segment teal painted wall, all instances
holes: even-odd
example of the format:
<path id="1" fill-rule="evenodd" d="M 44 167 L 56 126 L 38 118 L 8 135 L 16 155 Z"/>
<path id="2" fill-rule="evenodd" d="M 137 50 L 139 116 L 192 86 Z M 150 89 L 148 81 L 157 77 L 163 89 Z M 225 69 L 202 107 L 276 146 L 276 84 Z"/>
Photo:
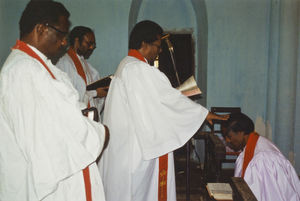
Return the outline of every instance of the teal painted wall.
<path id="1" fill-rule="evenodd" d="M 97 44 L 97 47 L 93 54 L 90 58 L 89 61 L 93 66 L 99 70 L 102 76 L 113 74 L 122 58 L 126 55 L 128 46 L 128 20 L 131 1 L 125 0 L 63 0 L 59 0 L 64 4 L 71 14 L 72 27 L 80 25 L 90 26 L 94 30 Z"/>
<path id="2" fill-rule="evenodd" d="M 254 121 L 257 116 L 265 116 L 268 65 L 269 17 L 269 5 L 267 0 L 228 0 L 224 1 L 214 0 L 207 1 L 208 25 L 208 83 L 207 81 L 208 89 L 207 102 L 209 106 L 240 106 Z"/>
<path id="3" fill-rule="evenodd" d="M 0 0 L 0 68 L 1 68 L 4 62 L 10 51 L 10 48 L 15 44 L 16 40 L 19 36 L 18 22 L 21 16 L 22 11 L 23 11 L 27 1 L 23 0 L 13 0 L 9 1 L 7 0 Z"/>

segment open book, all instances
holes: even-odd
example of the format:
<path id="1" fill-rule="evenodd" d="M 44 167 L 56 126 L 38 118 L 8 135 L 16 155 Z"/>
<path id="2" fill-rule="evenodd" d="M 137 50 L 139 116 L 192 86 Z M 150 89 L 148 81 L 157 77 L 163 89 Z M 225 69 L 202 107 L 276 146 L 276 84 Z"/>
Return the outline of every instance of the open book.
<path id="1" fill-rule="evenodd" d="M 109 75 L 109 76 L 103 78 L 92 83 L 88 85 L 87 84 L 86 90 L 97 90 L 95 89 L 100 88 L 107 87 L 108 88 L 113 77 L 113 75 Z"/>
<path id="2" fill-rule="evenodd" d="M 207 183 L 206 187 L 209 194 L 212 197 L 216 200 L 233 200 L 232 193 L 232 189 L 229 183 Z"/>
<path id="3" fill-rule="evenodd" d="M 192 76 L 189 78 L 182 84 L 178 87 L 176 88 L 182 92 L 182 94 L 183 94 L 189 97 L 192 96 L 196 95 L 200 95 L 202 93 L 198 86 L 197 86 L 196 82 L 194 78 L 194 76 Z"/>

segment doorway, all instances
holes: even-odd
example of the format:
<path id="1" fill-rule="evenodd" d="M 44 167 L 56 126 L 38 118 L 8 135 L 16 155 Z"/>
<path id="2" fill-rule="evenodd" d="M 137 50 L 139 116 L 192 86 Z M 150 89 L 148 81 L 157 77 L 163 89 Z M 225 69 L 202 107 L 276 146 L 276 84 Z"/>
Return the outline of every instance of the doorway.
<path id="1" fill-rule="evenodd" d="M 180 83 L 182 83 L 191 76 L 195 76 L 194 42 L 192 36 L 192 34 L 188 33 L 170 33 L 169 39 L 173 46 L 174 52 L 174 58 L 177 71 Z M 161 45 L 162 51 L 159 56 L 158 63 L 158 67 L 169 79 L 173 87 L 178 87 L 179 85 L 176 77 L 176 73 L 174 69 L 169 49 L 167 43 L 163 40 Z"/>

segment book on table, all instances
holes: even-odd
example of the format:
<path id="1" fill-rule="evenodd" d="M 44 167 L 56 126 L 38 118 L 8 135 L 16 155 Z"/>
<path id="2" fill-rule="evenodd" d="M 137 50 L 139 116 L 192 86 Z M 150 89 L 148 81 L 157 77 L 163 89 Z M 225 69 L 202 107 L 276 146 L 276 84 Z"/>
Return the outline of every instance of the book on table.
<path id="1" fill-rule="evenodd" d="M 88 85 L 87 84 L 86 90 L 96 90 L 98 88 L 108 88 L 113 77 L 113 75 L 109 75 L 109 76 L 103 78 L 92 83 Z"/>
<path id="2" fill-rule="evenodd" d="M 229 183 L 207 183 L 206 187 L 209 195 L 212 197 L 216 200 L 233 200 L 232 193 L 232 189 Z"/>

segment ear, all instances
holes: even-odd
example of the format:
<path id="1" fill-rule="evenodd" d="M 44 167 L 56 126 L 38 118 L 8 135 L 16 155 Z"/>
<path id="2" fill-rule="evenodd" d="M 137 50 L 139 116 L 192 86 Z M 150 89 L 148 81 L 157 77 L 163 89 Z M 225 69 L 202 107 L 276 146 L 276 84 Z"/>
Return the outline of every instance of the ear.
<path id="1" fill-rule="evenodd" d="M 238 130 L 237 135 L 241 135 L 244 136 L 245 135 L 244 131 L 239 131 Z"/>
<path id="2" fill-rule="evenodd" d="M 140 50 L 146 54 L 148 54 L 151 50 L 150 45 L 147 43 L 143 41 L 141 45 L 141 48 L 138 50 Z"/>
<path id="3" fill-rule="evenodd" d="M 145 49 L 149 46 L 148 45 L 147 43 L 143 41 L 141 44 L 141 48 L 139 49 Z"/>
<path id="4" fill-rule="evenodd" d="M 74 48 L 76 49 L 80 47 L 80 42 L 78 37 L 77 36 L 74 40 Z"/>
<path id="5" fill-rule="evenodd" d="M 41 24 L 37 24 L 35 27 L 36 32 L 39 36 L 44 34 L 44 32 L 48 31 L 47 27 L 45 26 L 47 25 Z"/>

